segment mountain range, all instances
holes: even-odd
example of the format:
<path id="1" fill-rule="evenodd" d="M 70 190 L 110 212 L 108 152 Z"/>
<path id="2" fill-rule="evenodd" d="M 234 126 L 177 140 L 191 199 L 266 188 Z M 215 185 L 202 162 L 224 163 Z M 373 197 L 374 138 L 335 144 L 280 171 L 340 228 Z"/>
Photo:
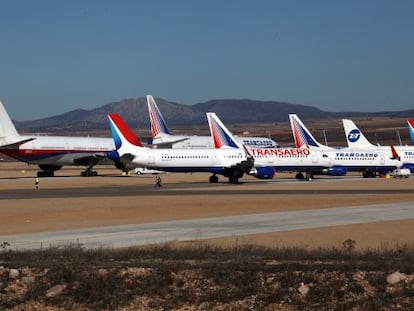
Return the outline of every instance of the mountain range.
<path id="1" fill-rule="evenodd" d="M 406 118 L 414 115 L 414 109 L 402 111 L 389 111 L 368 113 L 364 112 L 329 112 L 321 110 L 315 107 L 276 101 L 262 101 L 246 99 L 217 99 L 192 105 L 185 105 L 173 102 L 160 98 L 155 98 L 157 103 L 168 124 L 172 126 L 181 126 L 206 124 L 206 112 L 215 112 L 227 124 L 265 122 L 288 122 L 288 113 L 297 113 L 303 120 L 335 118 L 376 117 L 401 117 Z M 63 114 L 36 120 L 20 122 L 14 122 L 18 130 L 24 132 L 60 132 L 87 131 L 108 129 L 107 113 L 119 113 L 131 127 L 149 127 L 149 120 L 146 100 L 145 96 L 134 99 L 126 99 L 116 102 L 112 102 L 91 110 L 77 109 Z"/>

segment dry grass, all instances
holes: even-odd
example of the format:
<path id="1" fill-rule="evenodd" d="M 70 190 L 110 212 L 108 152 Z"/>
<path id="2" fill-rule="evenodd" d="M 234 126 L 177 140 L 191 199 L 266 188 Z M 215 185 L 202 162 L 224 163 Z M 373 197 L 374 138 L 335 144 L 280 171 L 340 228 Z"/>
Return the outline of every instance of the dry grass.
<path id="1" fill-rule="evenodd" d="M 0 309 L 24 310 L 36 307 L 52 310 L 68 309 L 73 310 L 220 310 L 319 310 L 324 309 L 347 310 L 409 310 L 414 302 L 414 247 L 402 246 L 384 250 L 377 249 L 358 251 L 354 249 L 352 241 L 345 241 L 342 248 L 310 249 L 288 247 L 270 248 L 248 245 L 225 248 L 211 246 L 201 243 L 197 246 L 176 248 L 168 245 L 118 250 L 86 250 L 77 246 L 36 251 L 19 252 L 4 250 L 0 253 L 0 262 L 3 267 L 0 271 Z M 386 276 L 396 271 L 404 273 L 405 279 L 393 285 L 387 284 Z M 24 274 L 34 276 L 36 280 L 21 291 L 14 290 L 16 282 L 21 285 Z M 47 290 L 56 285 L 64 285 L 64 291 L 54 297 L 46 297 Z M 20 280 L 7 277 L 10 268 L 21 270 Z M 300 291 L 301 285 L 310 289 L 307 294 Z"/>

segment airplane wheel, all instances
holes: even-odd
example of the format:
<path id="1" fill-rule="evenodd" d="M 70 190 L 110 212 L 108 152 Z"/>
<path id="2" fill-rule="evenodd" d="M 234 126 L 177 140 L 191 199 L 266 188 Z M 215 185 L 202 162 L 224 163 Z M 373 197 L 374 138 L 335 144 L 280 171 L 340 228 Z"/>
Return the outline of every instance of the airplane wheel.
<path id="1" fill-rule="evenodd" d="M 304 175 L 301 173 L 297 173 L 295 177 L 297 178 L 295 179 L 301 180 L 305 179 Z"/>
<path id="2" fill-rule="evenodd" d="M 216 175 L 212 175 L 211 177 L 210 175 L 209 182 L 212 183 L 217 183 L 218 181 L 218 177 Z"/>
<path id="3" fill-rule="evenodd" d="M 38 171 L 37 174 L 38 177 L 54 177 L 54 172 L 52 171 Z"/>

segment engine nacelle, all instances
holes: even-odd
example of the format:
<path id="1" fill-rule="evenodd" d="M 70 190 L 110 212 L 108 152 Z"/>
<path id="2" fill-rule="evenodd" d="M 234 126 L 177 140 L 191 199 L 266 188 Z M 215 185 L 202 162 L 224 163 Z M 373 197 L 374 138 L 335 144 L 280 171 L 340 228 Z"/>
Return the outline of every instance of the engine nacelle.
<path id="1" fill-rule="evenodd" d="M 271 166 L 267 167 L 261 167 L 253 168 L 249 173 L 249 175 L 251 175 L 259 179 L 271 179 L 274 177 L 275 173 L 275 168 Z"/>
<path id="2" fill-rule="evenodd" d="M 414 164 L 410 163 L 404 163 L 402 167 L 400 168 L 405 168 L 410 170 L 411 173 L 414 173 Z"/>
<path id="3" fill-rule="evenodd" d="M 326 171 L 326 175 L 331 176 L 343 176 L 347 174 L 347 167 L 338 165 L 337 166 L 333 166 L 327 169 Z"/>

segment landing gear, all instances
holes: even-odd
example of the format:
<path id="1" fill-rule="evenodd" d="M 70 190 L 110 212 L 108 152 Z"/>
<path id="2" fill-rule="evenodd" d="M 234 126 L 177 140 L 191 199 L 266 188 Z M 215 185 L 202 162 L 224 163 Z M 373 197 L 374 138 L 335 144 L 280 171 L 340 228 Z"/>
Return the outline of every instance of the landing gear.
<path id="1" fill-rule="evenodd" d="M 54 177 L 54 171 L 48 170 L 44 170 L 42 171 L 38 171 L 37 173 L 37 177 Z"/>
<path id="2" fill-rule="evenodd" d="M 308 181 L 312 181 L 313 177 L 314 177 L 312 172 L 307 172 L 306 175 L 306 180 Z"/>
<path id="3" fill-rule="evenodd" d="M 295 177 L 296 179 L 301 180 L 305 179 L 305 175 L 304 177 L 303 173 L 299 172 L 300 173 L 297 173 Z"/>
<path id="4" fill-rule="evenodd" d="M 314 178 L 314 174 L 311 172 L 306 172 L 306 175 L 305 175 L 301 172 L 300 172 L 296 174 L 295 178 L 299 180 L 313 181 L 311 180 Z"/>
<path id="5" fill-rule="evenodd" d="M 212 183 L 218 183 L 218 177 L 215 175 L 213 175 L 209 177 L 209 182 Z"/>
<path id="6" fill-rule="evenodd" d="M 39 167 L 41 170 L 42 171 L 38 171 L 37 174 L 38 177 L 54 177 L 54 172 L 60 169 L 61 167 L 62 166 L 54 165 L 45 165 L 41 164 L 43 165 L 39 165 Z"/>
<path id="7" fill-rule="evenodd" d="M 374 171 L 364 170 L 362 173 L 362 177 L 365 178 L 376 178 L 376 172 Z"/>
<path id="8" fill-rule="evenodd" d="M 83 171 L 81 172 L 81 176 L 84 177 L 96 176 L 99 174 L 95 171 L 93 171 L 93 166 L 88 166 L 85 171 Z"/>
<path id="9" fill-rule="evenodd" d="M 236 184 L 238 183 L 239 178 L 234 176 L 230 177 L 229 178 L 229 183 Z"/>

